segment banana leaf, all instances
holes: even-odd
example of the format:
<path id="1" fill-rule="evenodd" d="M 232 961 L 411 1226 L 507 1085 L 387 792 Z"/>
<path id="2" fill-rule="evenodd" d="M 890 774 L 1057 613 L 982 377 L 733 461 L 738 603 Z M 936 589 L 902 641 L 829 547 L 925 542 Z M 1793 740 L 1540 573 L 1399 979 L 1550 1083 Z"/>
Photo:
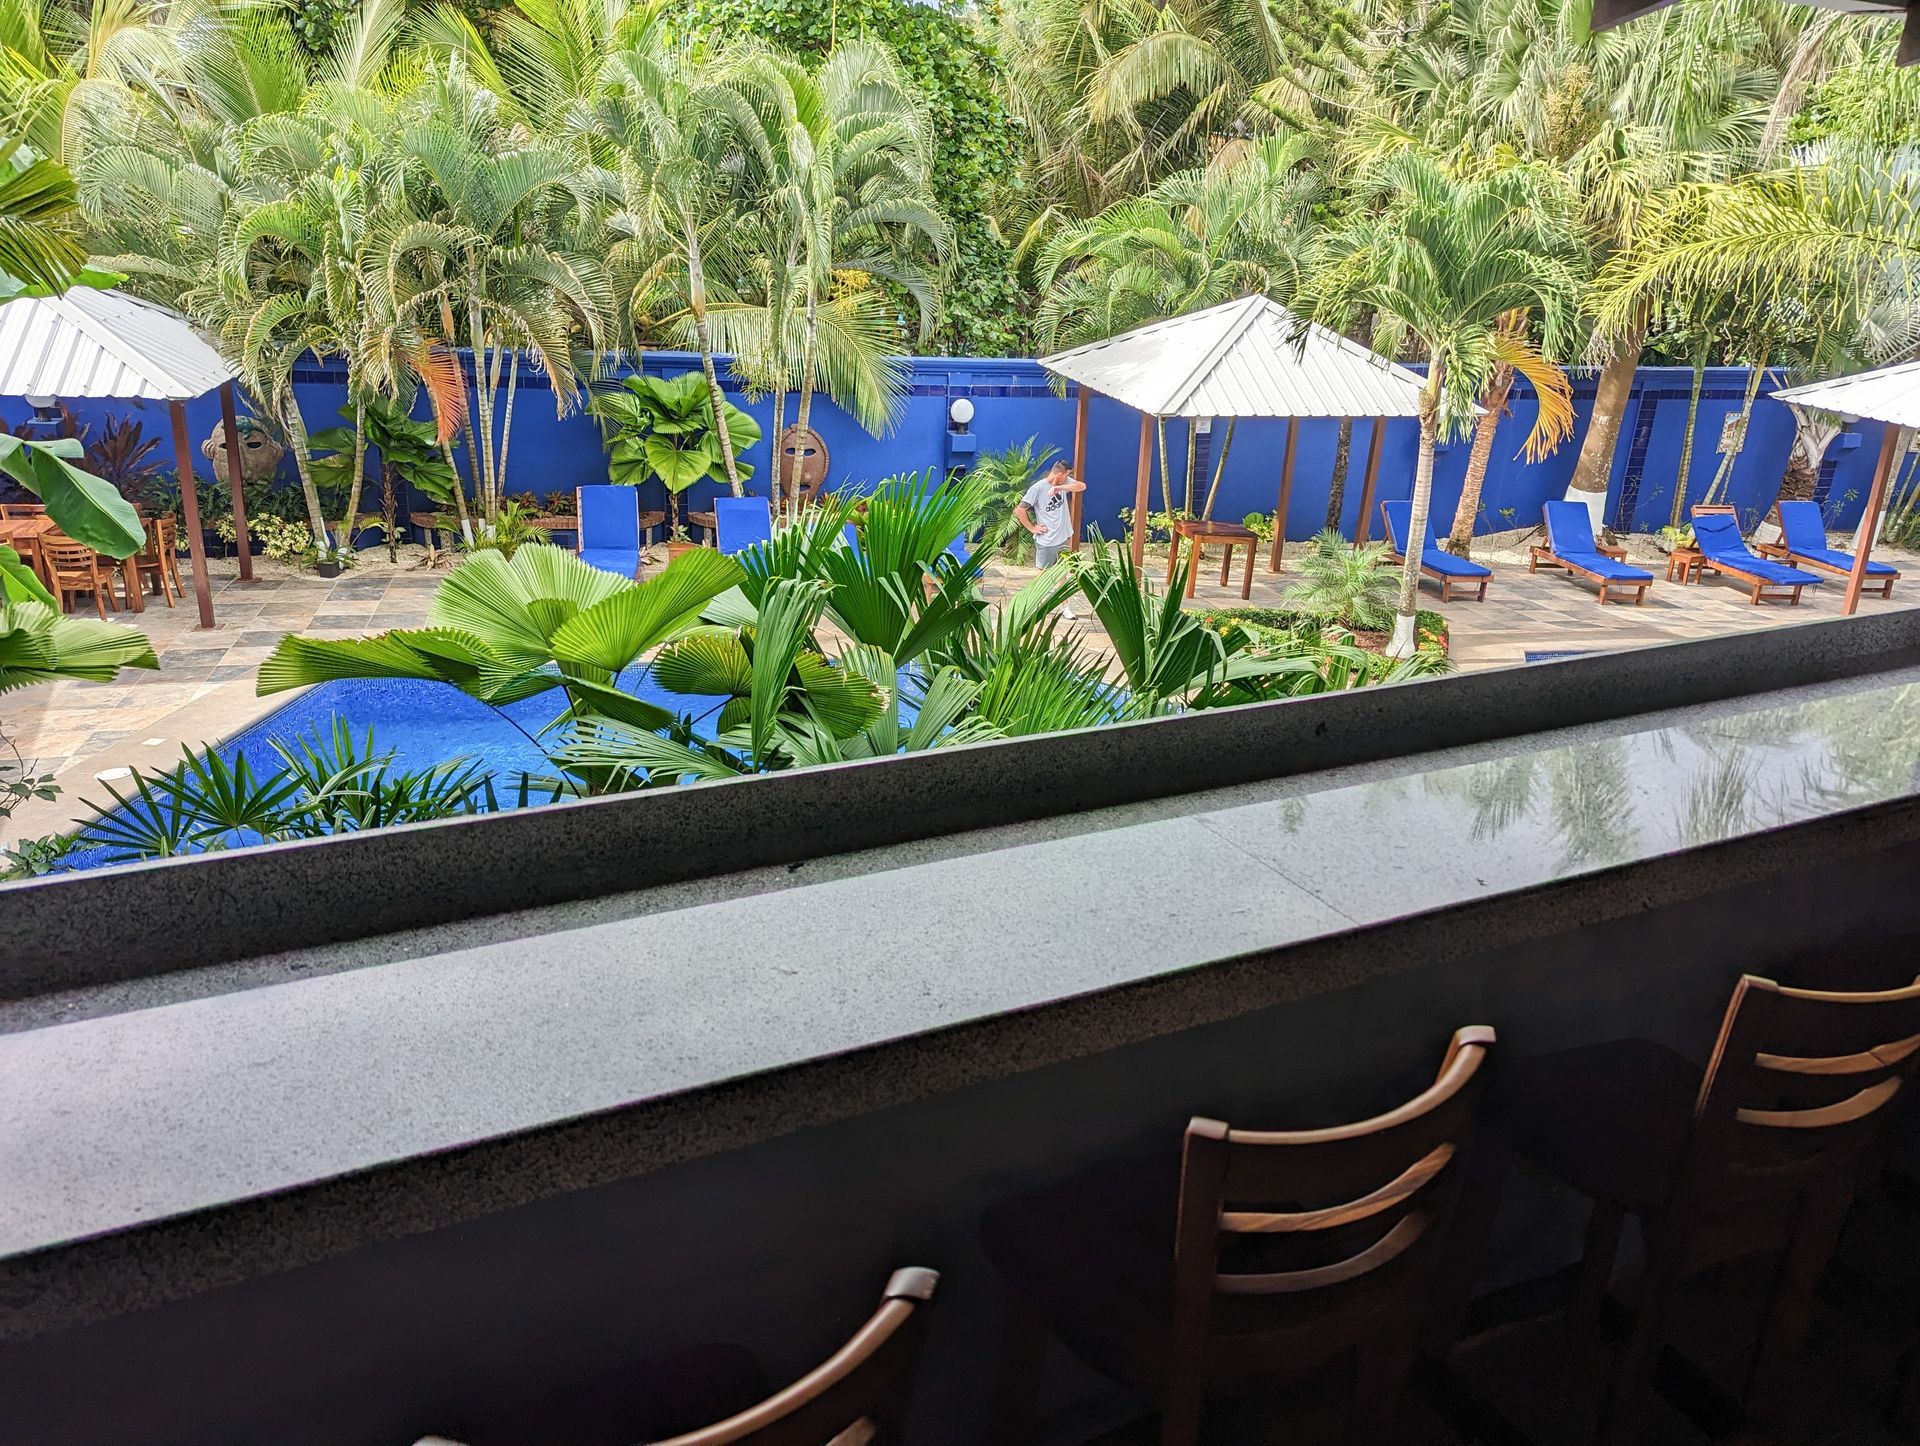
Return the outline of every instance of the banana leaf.
<path id="1" fill-rule="evenodd" d="M 82 443 L 72 438 L 36 441 L 0 433 L 0 469 L 33 493 L 46 505 L 49 517 L 64 533 L 97 552 L 121 560 L 143 548 L 147 538 L 135 508 L 109 483 L 70 464 L 66 459 L 83 455 Z"/>

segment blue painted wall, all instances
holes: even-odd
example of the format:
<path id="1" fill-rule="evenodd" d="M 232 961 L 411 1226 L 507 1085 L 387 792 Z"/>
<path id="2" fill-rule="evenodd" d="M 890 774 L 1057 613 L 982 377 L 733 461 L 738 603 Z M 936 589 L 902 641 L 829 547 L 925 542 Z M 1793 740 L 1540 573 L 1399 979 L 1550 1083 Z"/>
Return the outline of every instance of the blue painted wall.
<path id="1" fill-rule="evenodd" d="M 868 487 L 887 475 L 950 464 L 947 404 L 964 395 L 976 406 L 971 428 L 982 451 L 1020 444 L 1030 437 L 1071 454 L 1074 394 L 1056 395 L 1045 372 L 1029 360 L 917 358 L 899 422 L 889 436 L 875 439 L 825 397 L 816 398 L 812 422 L 829 446 L 831 487 Z M 1605 516 L 1617 530 L 1652 530 L 1668 521 L 1692 376 L 1687 368 L 1643 368 L 1625 416 Z M 1518 384 L 1498 431 L 1476 532 L 1537 523 L 1542 502 L 1562 496 L 1591 410 L 1595 377 L 1587 371 L 1574 377 L 1579 431 L 1548 460 L 1528 465 L 1518 455 L 1537 408 L 1532 390 Z M 511 491 L 540 494 L 606 478 L 598 425 L 578 411 L 560 419 L 543 377 L 521 375 L 508 464 Z M 1090 406 L 1087 520 L 1111 537 L 1120 534 L 1118 510 L 1132 504 L 1139 415 L 1103 397 Z M 1730 497 L 1750 524 L 1770 502 L 1784 467 L 1793 429 L 1788 409 L 1765 395 L 1778 382 L 1765 378 L 1731 481 Z M 1237 426 L 1214 516 L 1233 520 L 1275 507 L 1285 422 L 1245 422 Z M 1334 421 L 1301 422 L 1288 536 L 1309 537 L 1324 521 L 1338 427 Z M 1881 437 L 1878 426 L 1863 422 L 1830 449 L 1822 484 L 1831 527 L 1848 528 L 1858 519 Z M 1715 473 L 1722 419 L 1741 408 L 1748 376 L 1744 369 L 1716 368 L 1706 373 L 1688 499 L 1698 500 Z M 345 398 L 343 369 L 326 364 L 296 372 L 297 391 L 310 427 L 330 426 Z M 1417 446 L 1413 423 L 1388 422 L 1377 495 L 1384 500 L 1409 496 Z M 1456 505 L 1469 453 L 1465 439 L 1442 448 L 1433 494 L 1436 525 L 1444 528 Z M 77 402 L 75 414 L 96 426 L 111 411 L 132 411 L 153 435 L 167 436 L 167 408 L 155 403 Z M 772 440 L 771 399 L 733 398 L 760 420 L 765 436 L 744 458 L 757 469 L 752 490 L 765 492 Z M 1343 532 L 1353 533 L 1371 422 L 1355 424 Z M 218 422 L 218 402 L 208 397 L 188 405 L 196 469 L 212 476 L 197 447 Z M 1184 488 L 1186 425 L 1170 422 L 1166 438 L 1176 500 Z M 642 359 L 646 372 L 672 376 L 698 365 L 691 354 L 658 352 Z M 0 401 L 0 416 L 15 422 L 27 413 L 23 401 Z M 702 506 L 721 488 L 703 484 L 689 493 L 689 506 Z M 654 483 L 642 489 L 648 506 L 664 506 L 664 490 Z M 1216 458 L 1226 430 L 1217 422 L 1206 456 Z M 1156 462 L 1151 506 L 1164 505 Z M 1210 473 L 1195 480 L 1202 496 Z M 173 464 L 169 439 L 163 465 Z"/>

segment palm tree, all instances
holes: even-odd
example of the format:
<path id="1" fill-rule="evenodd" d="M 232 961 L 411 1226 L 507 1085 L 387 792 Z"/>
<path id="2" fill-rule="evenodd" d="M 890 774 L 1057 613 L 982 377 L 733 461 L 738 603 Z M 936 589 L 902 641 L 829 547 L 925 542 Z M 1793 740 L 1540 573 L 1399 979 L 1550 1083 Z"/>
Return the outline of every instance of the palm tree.
<path id="1" fill-rule="evenodd" d="M 1522 449 L 1528 461 L 1540 461 L 1572 432 L 1575 418 L 1571 385 L 1564 369 L 1540 356 L 1528 338 L 1528 317 L 1515 311 L 1500 320 L 1494 339 L 1499 355 L 1480 401 L 1463 486 L 1446 543 L 1452 552 L 1467 556 L 1480 509 L 1483 488 L 1499 423 L 1505 414 L 1515 377 L 1525 375 L 1535 388 L 1539 416 Z"/>
<path id="2" fill-rule="evenodd" d="M 605 61 L 603 92 L 586 109 L 586 130 L 615 151 L 615 165 L 602 176 L 606 229 L 613 239 L 611 263 L 635 275 L 623 301 L 636 335 L 662 295 L 674 297 L 674 310 L 689 321 L 713 402 L 725 471 L 734 496 L 744 495 L 728 430 L 709 319 L 709 252 L 725 249 L 740 217 L 750 209 L 776 164 L 767 137 L 747 97 L 722 62 L 665 40 L 651 29 Z"/>
<path id="3" fill-rule="evenodd" d="M 36 159 L 16 142 L 0 154 L 0 301 L 25 294 L 54 295 L 72 285 L 84 270 L 88 255 L 75 236 L 81 218 L 74 179 L 66 169 L 50 161 Z"/>
<path id="4" fill-rule="evenodd" d="M 835 277 L 856 273 L 895 284 L 917 302 L 923 342 L 938 316 L 937 277 L 921 258 L 929 250 L 937 268 L 951 249 L 948 227 L 933 199 L 925 107 L 888 49 L 869 40 L 841 44 L 815 68 L 765 52 L 741 57 L 734 82 L 752 99 L 765 127 L 765 150 L 774 158 L 765 200 L 771 270 L 762 334 L 776 393 L 775 440 L 784 421 L 785 382 L 794 379 L 799 392 L 797 425 L 808 428 L 814 389 L 820 381 L 875 434 L 892 422 L 905 393 L 906 369 L 890 353 L 885 298 L 875 286 L 838 291 L 842 314 L 834 357 L 823 358 L 821 312 L 836 292 Z M 796 321 L 797 356 L 789 349 Z M 778 263 L 784 234 L 785 265 Z M 797 489 L 797 475 L 782 490 Z"/>
<path id="5" fill-rule="evenodd" d="M 1407 352 L 1428 365 L 1419 403 L 1419 452 L 1399 600 L 1389 654 L 1400 658 L 1413 653 L 1421 549 L 1427 534 L 1435 453 L 1440 437 L 1461 430 L 1500 360 L 1532 366 L 1538 352 L 1522 359 L 1500 335 L 1503 317 L 1516 310 L 1539 315 L 1547 354 L 1568 346 L 1581 293 L 1560 192 L 1539 170 L 1518 166 L 1463 174 L 1423 151 L 1402 150 L 1381 163 L 1365 182 L 1373 207 L 1327 240 L 1313 288 L 1320 307 L 1338 316 L 1370 311 L 1378 318 L 1377 344 L 1391 356 Z"/>
<path id="6" fill-rule="evenodd" d="M 1118 202 L 1088 221 L 1063 227 L 1043 249 L 1035 269 L 1037 282 L 1044 295 L 1036 322 L 1043 349 L 1101 339 L 1133 327 L 1242 296 L 1265 294 L 1289 300 L 1300 283 L 1314 206 L 1322 194 L 1323 180 L 1305 166 L 1315 152 L 1312 143 L 1298 136 L 1276 136 L 1243 148 L 1217 166 L 1174 175 L 1143 198 Z"/>

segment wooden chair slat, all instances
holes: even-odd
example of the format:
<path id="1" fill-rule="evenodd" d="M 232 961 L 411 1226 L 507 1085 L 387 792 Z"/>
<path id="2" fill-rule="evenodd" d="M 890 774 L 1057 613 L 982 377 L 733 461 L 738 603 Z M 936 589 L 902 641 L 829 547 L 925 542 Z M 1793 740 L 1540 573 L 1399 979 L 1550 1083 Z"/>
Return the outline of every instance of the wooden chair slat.
<path id="1" fill-rule="evenodd" d="M 1920 1048 L 1920 1033 L 1901 1040 L 1845 1055 L 1808 1057 L 1775 1054 L 1764 1051 L 1756 1052 L 1755 1063 L 1762 1068 L 1779 1072 L 1812 1075 L 1847 1075 L 1865 1073 L 1898 1065 Z"/>
<path id="2" fill-rule="evenodd" d="M 1842 1101 L 1817 1108 L 1785 1111 L 1737 1108 L 1733 1117 L 1742 1124 L 1778 1129 L 1817 1130 L 1856 1122 L 1873 1114 L 1900 1092 L 1903 1082 L 1896 1077 L 1859 1091 Z"/>
<path id="3" fill-rule="evenodd" d="M 1405 1215 L 1391 1230 L 1358 1254 L 1341 1261 L 1311 1269 L 1261 1274 L 1239 1273 L 1215 1275 L 1214 1287 L 1220 1294 L 1232 1296 L 1262 1296 L 1294 1294 L 1325 1289 L 1357 1280 L 1400 1258 L 1426 1234 L 1429 1222 L 1422 1213 Z"/>
<path id="4" fill-rule="evenodd" d="M 1360 1221 L 1409 1199 L 1437 1176 L 1454 1157 L 1456 1146 L 1443 1142 L 1388 1183 L 1368 1195 L 1346 1203 L 1311 1211 L 1278 1213 L 1235 1211 L 1223 1212 L 1220 1223 L 1223 1230 L 1233 1233 L 1253 1234 L 1319 1231 Z"/>

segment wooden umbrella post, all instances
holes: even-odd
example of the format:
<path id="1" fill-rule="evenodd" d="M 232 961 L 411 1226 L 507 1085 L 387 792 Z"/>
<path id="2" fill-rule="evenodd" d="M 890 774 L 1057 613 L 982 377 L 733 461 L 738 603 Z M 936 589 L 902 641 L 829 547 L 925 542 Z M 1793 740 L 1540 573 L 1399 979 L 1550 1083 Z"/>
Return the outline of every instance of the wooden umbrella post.
<path id="1" fill-rule="evenodd" d="M 1854 539 L 1854 560 L 1848 578 L 1843 601 L 1843 615 L 1852 615 L 1856 610 L 1872 548 L 1878 529 L 1888 487 L 1905 433 L 1904 428 L 1888 423 L 1859 528 Z"/>
<path id="2" fill-rule="evenodd" d="M 243 492 L 243 473 L 233 385 L 230 380 L 220 388 L 224 441 L 231 492 L 231 504 L 235 527 L 239 581 L 246 583 L 255 582 L 250 545 L 250 537 Z"/>
<path id="3" fill-rule="evenodd" d="M 1274 521 L 1274 533 L 1270 550 L 1269 573 L 1279 573 L 1282 567 L 1286 527 L 1290 505 L 1298 425 L 1297 418 L 1288 418 L 1286 440 L 1284 444 L 1279 489 Z"/>
<path id="4" fill-rule="evenodd" d="M 200 629 L 212 629 L 215 625 L 197 494 L 184 405 L 179 401 L 170 401 L 169 405 L 176 453 L 176 461 L 181 489 L 185 528 L 188 537 Z"/>
<path id="5" fill-rule="evenodd" d="M 1090 392 L 1086 386 L 1079 384 L 1078 389 L 1074 435 L 1072 471 L 1075 478 L 1085 484 L 1086 478 L 1086 446 Z M 1077 551 L 1081 545 L 1084 491 L 1071 494 L 1070 503 L 1073 534 L 1070 550 Z"/>
<path id="6" fill-rule="evenodd" d="M 1151 463 L 1152 415 L 1142 412 L 1140 426 L 1131 556 L 1134 567 L 1138 570 L 1144 562 Z"/>
<path id="7" fill-rule="evenodd" d="M 1377 417 L 1371 420 L 1371 430 L 1359 514 L 1357 521 L 1354 542 L 1356 549 L 1368 540 L 1386 419 Z"/>

